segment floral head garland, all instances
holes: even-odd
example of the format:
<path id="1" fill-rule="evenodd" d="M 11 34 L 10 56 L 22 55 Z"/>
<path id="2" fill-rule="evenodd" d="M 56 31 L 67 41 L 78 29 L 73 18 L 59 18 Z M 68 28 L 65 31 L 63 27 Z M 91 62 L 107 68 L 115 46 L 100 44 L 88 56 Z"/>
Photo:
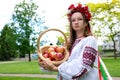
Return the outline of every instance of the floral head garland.
<path id="1" fill-rule="evenodd" d="M 79 11 L 80 12 L 85 15 L 86 18 L 89 22 L 91 18 L 92 17 L 90 12 L 89 11 L 88 6 L 81 6 L 83 5 L 79 3 L 76 7 L 74 4 L 71 4 L 68 9 L 69 12 L 67 14 L 69 21 L 71 16 L 72 16 L 73 12 Z"/>

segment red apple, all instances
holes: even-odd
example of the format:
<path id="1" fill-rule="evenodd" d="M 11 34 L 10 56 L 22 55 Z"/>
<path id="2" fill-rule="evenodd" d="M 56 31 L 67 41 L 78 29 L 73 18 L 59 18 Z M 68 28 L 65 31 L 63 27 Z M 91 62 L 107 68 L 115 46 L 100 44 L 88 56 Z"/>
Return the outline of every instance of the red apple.
<path id="1" fill-rule="evenodd" d="M 52 60 L 56 59 L 55 58 L 56 52 L 50 52 L 49 54 L 49 58 Z"/>
<path id="2" fill-rule="evenodd" d="M 64 53 L 65 48 L 63 46 L 59 46 L 57 47 L 56 47 L 55 51 L 59 53 L 60 51 L 60 53 Z"/>
<path id="3" fill-rule="evenodd" d="M 51 52 L 55 52 L 55 51 L 54 47 L 49 47 L 48 50 L 49 54 Z"/>
<path id="4" fill-rule="evenodd" d="M 49 56 L 48 52 L 46 51 L 44 51 L 42 55 L 44 56 L 42 57 L 48 58 Z"/>
<path id="5" fill-rule="evenodd" d="M 58 61 L 63 59 L 64 58 L 64 54 L 63 54 L 59 52 L 55 54 L 55 60 Z"/>
<path id="6" fill-rule="evenodd" d="M 49 56 L 48 52 L 47 54 L 46 52 L 44 55 L 43 53 L 43 57 L 48 58 Z"/>

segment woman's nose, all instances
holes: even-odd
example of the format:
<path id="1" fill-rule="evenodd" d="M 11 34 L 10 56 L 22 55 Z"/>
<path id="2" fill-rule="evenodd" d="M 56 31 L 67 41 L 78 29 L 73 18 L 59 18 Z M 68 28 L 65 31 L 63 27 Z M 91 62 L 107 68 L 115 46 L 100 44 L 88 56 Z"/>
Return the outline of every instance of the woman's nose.
<path id="1" fill-rule="evenodd" d="M 75 20 L 75 24 L 78 24 L 78 20 Z"/>

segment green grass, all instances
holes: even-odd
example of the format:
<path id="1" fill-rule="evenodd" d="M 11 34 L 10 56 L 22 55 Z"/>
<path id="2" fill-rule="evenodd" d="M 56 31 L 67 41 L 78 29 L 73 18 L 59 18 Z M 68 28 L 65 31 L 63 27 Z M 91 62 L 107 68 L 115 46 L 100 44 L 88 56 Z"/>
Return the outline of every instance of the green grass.
<path id="1" fill-rule="evenodd" d="M 19 74 L 23 74 L 21 73 L 28 74 L 57 74 L 54 72 L 46 72 L 42 71 L 38 65 L 38 62 L 36 61 L 29 62 L 25 61 L 27 62 L 24 61 L 22 62 L 18 62 L 10 63 L 6 63 L 0 64 L 0 73 L 9 74 L 16 74 L 14 73 Z M 109 72 L 112 77 L 120 77 L 120 72 L 119 74 L 120 70 L 120 58 L 116 59 L 116 60 L 112 58 L 102 58 L 102 59 L 104 62 Z"/>
<path id="2" fill-rule="evenodd" d="M 57 79 L 49 78 L 50 79 L 46 78 L 39 78 L 27 77 L 4 77 L 0 76 L 0 80 L 55 80 Z"/>
<path id="3" fill-rule="evenodd" d="M 112 77 L 120 77 L 120 58 L 116 59 L 116 60 L 112 58 L 103 58 L 103 60 L 109 72 Z"/>
<path id="4" fill-rule="evenodd" d="M 19 74 L 23 74 L 21 73 L 28 74 L 54 74 L 54 72 L 46 72 L 41 70 L 39 66 L 37 61 L 27 62 L 28 61 L 24 61 L 20 62 L 8 63 L 4 63 L 0 64 L 0 73 L 9 74 L 9 73 L 12 74 L 16 74 L 14 73 Z"/>
<path id="5" fill-rule="evenodd" d="M 5 74 L 57 74 L 54 72 L 46 72 L 42 70 L 41 69 L 39 66 L 37 61 L 28 62 L 26 61 L 18 61 L 20 62 L 8 63 L 4 63 L 0 64 L 0 73 Z M 54 78 L 41 78 L 33 77 L 35 78 L 31 77 L 17 77 L 11 76 L 13 77 L 5 76 L 0 76 L 0 80 L 57 80 Z"/>

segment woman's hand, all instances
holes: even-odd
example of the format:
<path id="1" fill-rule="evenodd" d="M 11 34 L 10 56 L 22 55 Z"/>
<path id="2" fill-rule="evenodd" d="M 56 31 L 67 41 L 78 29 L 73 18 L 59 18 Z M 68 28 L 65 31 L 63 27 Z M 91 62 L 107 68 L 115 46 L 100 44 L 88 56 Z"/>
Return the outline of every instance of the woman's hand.
<path id="1" fill-rule="evenodd" d="M 42 59 L 41 60 L 39 56 L 38 59 L 38 63 L 40 67 L 44 67 L 45 64 L 44 63 Z"/>
<path id="2" fill-rule="evenodd" d="M 54 71 L 58 71 L 58 67 L 53 64 L 47 60 L 44 60 L 44 61 L 39 58 L 38 59 L 38 64 L 46 70 Z"/>

